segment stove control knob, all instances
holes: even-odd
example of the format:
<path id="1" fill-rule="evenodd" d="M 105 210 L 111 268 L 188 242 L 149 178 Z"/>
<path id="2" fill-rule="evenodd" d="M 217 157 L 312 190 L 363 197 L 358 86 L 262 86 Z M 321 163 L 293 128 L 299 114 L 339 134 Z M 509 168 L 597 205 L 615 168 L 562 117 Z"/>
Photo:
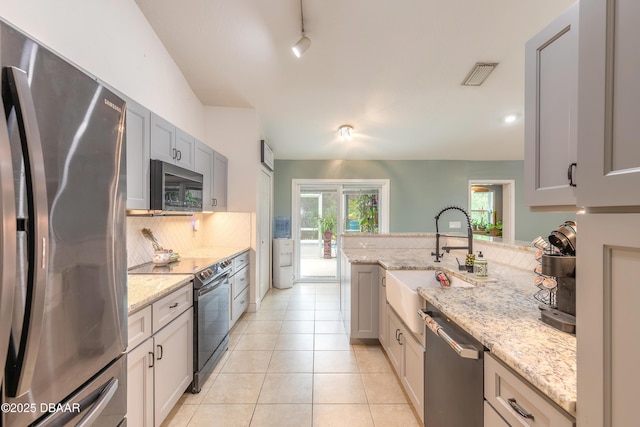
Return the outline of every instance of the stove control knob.
<path id="1" fill-rule="evenodd" d="M 206 270 L 207 276 L 208 277 L 209 277 L 213 275 L 213 273 L 212 269 L 208 269 Z"/>
<path id="2" fill-rule="evenodd" d="M 199 275 L 202 280 L 206 279 L 207 275 L 206 277 L 205 272 L 201 272 Z"/>

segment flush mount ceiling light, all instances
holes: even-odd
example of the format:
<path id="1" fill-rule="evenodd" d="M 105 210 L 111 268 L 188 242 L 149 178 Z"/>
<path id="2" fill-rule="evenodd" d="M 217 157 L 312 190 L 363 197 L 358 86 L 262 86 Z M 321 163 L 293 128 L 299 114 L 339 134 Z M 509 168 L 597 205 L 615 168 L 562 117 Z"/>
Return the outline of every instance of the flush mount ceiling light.
<path id="1" fill-rule="evenodd" d="M 340 139 L 342 140 L 346 140 L 350 141 L 352 139 L 353 127 L 350 125 L 343 125 L 338 128 L 338 134 Z"/>
<path id="2" fill-rule="evenodd" d="M 493 63 L 477 62 L 462 83 L 463 86 L 480 86 L 486 79 L 493 70 L 497 67 L 498 63 Z"/>
<path id="3" fill-rule="evenodd" d="M 312 41 L 305 35 L 304 24 L 303 9 L 302 0 L 300 1 L 301 23 L 301 30 L 302 36 L 296 43 L 292 48 L 294 55 L 298 58 L 300 58 L 304 52 L 308 49 Z"/>
<path id="4" fill-rule="evenodd" d="M 509 124 L 513 123 L 517 120 L 518 116 L 515 114 L 508 114 L 510 115 L 506 115 L 503 119 L 504 123 Z"/>

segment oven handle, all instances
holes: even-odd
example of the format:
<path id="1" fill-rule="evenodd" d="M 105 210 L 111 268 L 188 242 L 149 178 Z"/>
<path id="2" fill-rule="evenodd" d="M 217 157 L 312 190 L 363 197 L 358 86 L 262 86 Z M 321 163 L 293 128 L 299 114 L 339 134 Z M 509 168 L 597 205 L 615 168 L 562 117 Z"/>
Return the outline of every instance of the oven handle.
<path id="1" fill-rule="evenodd" d="M 214 290 L 225 283 L 226 281 L 228 284 L 228 274 L 224 274 L 205 286 L 199 289 L 197 293 L 197 297 L 200 297 Z"/>
<path id="2" fill-rule="evenodd" d="M 479 352 L 474 346 L 464 344 L 460 344 L 453 339 L 446 333 L 441 325 L 427 313 L 419 309 L 418 313 L 424 323 L 434 334 L 438 336 L 446 342 L 460 357 L 470 359 L 480 359 Z"/>

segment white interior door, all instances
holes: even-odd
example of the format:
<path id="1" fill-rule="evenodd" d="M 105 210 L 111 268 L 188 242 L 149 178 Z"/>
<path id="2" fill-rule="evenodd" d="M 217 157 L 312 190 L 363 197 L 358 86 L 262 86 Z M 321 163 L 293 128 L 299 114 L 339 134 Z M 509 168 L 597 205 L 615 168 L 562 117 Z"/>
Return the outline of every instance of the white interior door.
<path id="1" fill-rule="evenodd" d="M 260 300 L 263 298 L 270 287 L 271 267 L 271 229 L 272 207 L 272 174 L 262 168 L 260 178 L 260 203 L 259 216 L 258 239 L 258 256 L 259 282 L 258 291 Z"/>

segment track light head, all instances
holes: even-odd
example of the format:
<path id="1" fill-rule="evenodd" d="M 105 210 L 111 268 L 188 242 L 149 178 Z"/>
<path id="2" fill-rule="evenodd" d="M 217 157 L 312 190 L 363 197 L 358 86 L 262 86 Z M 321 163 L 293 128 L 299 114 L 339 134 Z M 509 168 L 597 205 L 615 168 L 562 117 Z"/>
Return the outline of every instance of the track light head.
<path id="1" fill-rule="evenodd" d="M 303 35 L 301 39 L 292 47 L 292 50 L 294 54 L 297 58 L 300 58 L 304 52 L 308 49 L 311 43 L 310 39 L 304 35 Z"/>

